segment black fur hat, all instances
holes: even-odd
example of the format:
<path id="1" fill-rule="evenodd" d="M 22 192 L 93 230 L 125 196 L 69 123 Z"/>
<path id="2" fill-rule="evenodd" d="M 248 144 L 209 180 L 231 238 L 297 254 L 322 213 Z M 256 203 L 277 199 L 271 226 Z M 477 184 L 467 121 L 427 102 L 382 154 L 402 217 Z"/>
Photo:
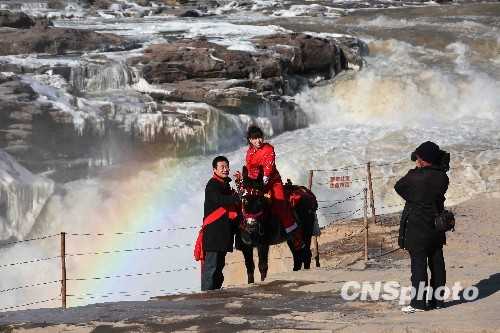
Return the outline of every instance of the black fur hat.
<path id="1" fill-rule="evenodd" d="M 423 160 L 428 162 L 432 164 L 439 164 L 442 156 L 442 153 L 438 145 L 430 141 L 426 141 L 417 147 L 415 151 L 412 154 L 411 158 L 414 162 L 419 156 Z"/>

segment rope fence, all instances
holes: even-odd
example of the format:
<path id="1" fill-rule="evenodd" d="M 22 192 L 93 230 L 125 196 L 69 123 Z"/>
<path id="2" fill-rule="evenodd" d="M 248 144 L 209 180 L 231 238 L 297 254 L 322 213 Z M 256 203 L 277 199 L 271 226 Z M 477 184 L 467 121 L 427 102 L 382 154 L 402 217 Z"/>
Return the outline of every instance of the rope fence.
<path id="1" fill-rule="evenodd" d="M 66 235 L 71 236 L 91 236 L 95 237 L 102 236 L 114 236 L 119 235 L 121 236 L 126 235 L 141 234 L 145 234 L 158 233 L 171 231 L 188 230 L 198 229 L 201 227 L 199 226 L 179 226 L 181 227 L 168 228 L 142 231 L 128 232 L 103 233 L 69 233 Z"/>
<path id="2" fill-rule="evenodd" d="M 0 311 L 16 310 L 17 309 L 24 308 L 29 306 L 41 304 L 50 302 L 59 301 L 61 300 L 58 298 L 52 298 L 50 299 L 42 300 L 38 301 L 34 301 L 32 302 L 19 305 L 16 305 L 8 307 L 0 308 Z"/>
<path id="3" fill-rule="evenodd" d="M 308 180 L 309 188 L 315 192 L 324 193 L 328 196 L 337 196 L 342 192 L 352 192 L 339 199 L 333 200 L 320 196 L 318 202 L 322 202 L 317 212 L 327 221 L 324 227 L 341 224 L 342 220 L 354 217 L 358 220 L 362 219 L 365 223 L 365 259 L 373 259 L 392 254 L 398 251 L 399 247 L 397 243 L 400 213 L 405 204 L 394 192 L 392 188 L 397 180 L 406 174 L 400 171 L 394 174 L 394 167 L 389 174 L 385 166 L 402 167 L 406 165 L 410 168 L 413 162 L 408 160 L 404 161 L 350 165 L 342 168 L 310 170 Z M 500 164 L 500 156 L 489 161 L 482 163 L 473 162 L 467 163 L 463 160 L 455 159 L 450 161 L 460 165 L 450 165 L 450 183 L 449 192 L 453 193 L 445 198 L 449 202 L 456 202 L 466 200 L 479 193 L 495 193 L 499 192 L 497 180 L 500 180 L 496 175 L 485 176 L 478 173 L 471 176 L 482 177 L 478 180 L 465 180 L 464 176 L 459 176 L 461 171 L 473 168 L 483 170 L 487 167 L 494 167 L 487 170 L 495 171 Z M 477 190 L 460 195 L 461 190 L 457 186 L 469 186 Z M 490 149 L 476 149 L 464 152 L 474 152 L 499 151 L 498 146 Z M 377 204 L 374 192 L 383 193 L 382 202 Z M 352 207 L 349 211 L 341 209 L 347 203 Z M 363 192 L 357 191 L 360 186 L 368 195 L 362 196 Z M 335 216 L 343 216 L 340 220 Z M 373 171 L 380 174 L 372 175 Z M 455 174 L 458 181 L 454 181 Z M 372 233 L 367 231 L 372 228 Z"/>
<path id="4" fill-rule="evenodd" d="M 80 278 L 69 278 L 65 280 L 67 281 L 82 281 L 99 280 L 103 280 L 121 278 L 139 277 L 170 273 L 181 272 L 186 271 L 197 270 L 199 266 L 190 266 L 186 267 L 152 272 L 136 273 L 134 273 L 124 274 L 98 277 Z"/>
<path id="5" fill-rule="evenodd" d="M 0 248 L 23 243 L 29 243 L 35 241 L 43 240 L 51 238 L 58 237 L 59 235 L 60 234 L 57 234 L 53 235 L 43 236 L 39 237 L 22 240 L 15 241 L 3 243 L 0 243 Z"/>
<path id="6" fill-rule="evenodd" d="M 323 229 L 335 225 L 348 227 L 352 223 L 352 230 L 320 252 L 316 236 L 312 243 L 316 253 L 316 266 L 319 266 L 319 256 L 344 251 L 351 253 L 362 253 L 365 260 L 380 258 L 398 252 L 397 241 L 400 212 L 405 203 L 394 202 L 396 197 L 387 197 L 387 193 L 394 193 L 389 183 L 404 174 L 383 174 L 379 168 L 408 165 L 410 161 L 396 161 L 353 165 L 332 169 L 319 169 L 309 170 L 308 187 L 315 192 L 326 193 L 326 197 L 318 197 L 319 206 L 318 213 L 326 220 Z M 53 302 L 61 302 L 62 308 L 66 308 L 66 299 L 81 300 L 93 300 L 101 298 L 141 296 L 193 292 L 198 292 L 198 288 L 187 288 L 104 292 L 100 294 L 89 293 L 73 294 L 67 290 L 67 282 L 96 281 L 129 278 L 139 278 L 199 270 L 199 265 L 165 269 L 154 271 L 104 275 L 100 276 L 66 276 L 66 258 L 85 257 L 107 255 L 137 253 L 187 248 L 190 252 L 195 244 L 191 243 L 163 244 L 155 246 L 81 252 L 66 252 L 66 240 L 73 237 L 78 238 L 86 237 L 90 238 L 139 235 L 150 235 L 163 232 L 194 231 L 201 229 L 199 225 L 192 225 L 137 231 L 124 231 L 109 233 L 64 233 L 35 237 L 27 239 L 0 243 L 0 250 L 7 247 L 20 246 L 42 241 L 60 241 L 61 254 L 39 258 L 29 258 L 0 264 L 0 269 L 15 269 L 20 266 L 60 261 L 61 273 L 59 277 L 43 282 L 37 282 L 0 289 L 0 295 L 28 289 L 60 285 L 61 289 L 58 296 L 21 304 L 2 307 L 0 311 L 15 310 Z M 500 158 L 480 164 L 470 163 L 449 168 L 452 174 L 459 170 L 500 165 Z M 344 179 L 340 176 L 330 177 L 329 182 L 322 179 L 330 173 L 343 173 L 349 174 Z M 469 195 L 452 195 L 446 200 L 460 200 L 470 198 Z M 469 185 L 473 182 L 450 181 L 450 188 L 460 185 Z M 497 147 L 484 150 L 464 150 L 461 155 L 471 152 L 498 151 Z M 268 258 L 272 260 L 288 260 L 294 258 L 289 255 Z M 244 264 L 244 260 L 227 262 L 227 266 Z M 486 188 L 479 193 L 496 193 L 500 190 Z M 500 178 L 495 175 L 494 179 L 482 179 L 481 182 L 497 182 Z M 383 194 L 380 202 L 376 201 L 375 192 Z M 343 185 L 334 187 L 338 183 Z"/>
<path id="7" fill-rule="evenodd" d="M 157 250 L 170 249 L 186 247 L 192 247 L 195 245 L 191 243 L 187 243 L 189 244 L 176 244 L 160 246 L 157 247 L 139 248 L 130 249 L 112 250 L 96 252 L 93 252 L 66 254 L 66 257 L 82 256 L 93 255 L 114 254 L 128 252 L 140 252 Z"/>

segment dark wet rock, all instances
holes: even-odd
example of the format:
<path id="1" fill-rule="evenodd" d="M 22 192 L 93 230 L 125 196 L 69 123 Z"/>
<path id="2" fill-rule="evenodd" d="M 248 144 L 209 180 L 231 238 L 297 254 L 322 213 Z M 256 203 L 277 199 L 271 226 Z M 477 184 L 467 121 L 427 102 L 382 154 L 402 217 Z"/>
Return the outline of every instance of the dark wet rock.
<path id="1" fill-rule="evenodd" d="M 292 34 L 279 34 L 262 37 L 256 40 L 258 47 L 262 49 L 268 49 L 273 51 L 279 55 L 288 72 L 295 74 L 307 74 L 312 73 L 317 74 L 321 73 L 329 75 L 332 68 L 336 72 L 343 70 L 341 60 L 342 52 L 334 40 L 326 38 L 315 37 L 301 33 L 294 33 Z"/>
<path id="2" fill-rule="evenodd" d="M 111 6 L 112 2 L 111 0 L 88 0 L 88 2 L 90 5 L 95 7 L 99 9 L 107 9 Z"/>
<path id="3" fill-rule="evenodd" d="M 29 29 L 35 25 L 35 21 L 30 17 L 26 14 L 21 12 L 13 12 L 6 10 L 0 10 L 0 27 L 7 27 L 21 29 Z"/>
<path id="4" fill-rule="evenodd" d="M 184 40 L 175 43 L 154 45 L 145 50 L 144 57 L 136 58 L 133 62 L 142 63 L 144 76 L 148 82 L 157 84 L 160 83 L 169 83 L 176 82 L 188 79 L 201 78 L 219 78 L 234 79 L 247 78 L 256 67 L 256 63 L 249 52 L 227 50 L 225 47 L 202 40 Z"/>
<path id="5" fill-rule="evenodd" d="M 364 57 L 369 55 L 369 49 L 367 44 L 363 41 L 357 38 L 345 36 L 346 37 L 336 37 L 335 39 L 338 43 L 339 46 L 342 50 L 345 56 L 348 63 L 354 64 L 362 68 L 364 63 L 363 58 Z"/>
<path id="6" fill-rule="evenodd" d="M 64 0 L 48 0 L 47 3 L 47 7 L 51 9 L 61 10 L 66 8 L 66 4 Z"/>
<path id="7" fill-rule="evenodd" d="M 252 87 L 253 83 L 249 80 L 227 80 L 208 79 L 204 80 L 185 80 L 178 83 L 160 85 L 171 93 L 164 97 L 169 100 L 182 101 L 188 101 L 201 102 L 218 107 L 240 108 L 245 103 L 244 100 L 256 100 L 258 92 Z"/>
<path id="8" fill-rule="evenodd" d="M 188 10 L 179 15 L 181 17 L 194 17 L 192 18 L 202 17 L 207 15 L 199 10 L 193 9 L 189 9 L 191 10 Z"/>
<path id="9" fill-rule="evenodd" d="M 53 28 L 41 25 L 28 30 L 6 31 L 0 31 L 0 55 L 24 54 L 35 53 L 64 54 L 68 52 L 81 51 L 101 50 L 106 51 L 128 49 L 136 47 L 135 43 L 120 37 L 110 34 L 102 34 L 90 31 L 71 29 Z"/>
<path id="10" fill-rule="evenodd" d="M 134 2 L 139 5 L 145 7 L 151 6 L 152 1 L 150 0 L 135 0 Z"/>

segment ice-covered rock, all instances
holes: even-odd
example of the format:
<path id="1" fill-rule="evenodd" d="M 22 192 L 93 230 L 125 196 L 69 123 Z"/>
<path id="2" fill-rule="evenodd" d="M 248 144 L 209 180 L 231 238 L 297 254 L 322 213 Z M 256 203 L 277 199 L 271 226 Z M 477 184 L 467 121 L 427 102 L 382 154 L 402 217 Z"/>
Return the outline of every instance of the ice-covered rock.
<path id="1" fill-rule="evenodd" d="M 74 178 L 68 170 L 78 168 L 78 176 L 96 161 L 104 161 L 108 164 L 124 161 L 131 156 L 140 156 L 144 160 L 164 157 L 213 152 L 244 143 L 244 134 L 249 124 L 258 123 L 271 136 L 307 126 L 307 118 L 303 110 L 296 105 L 292 97 L 304 87 L 313 86 L 347 68 L 348 62 L 343 45 L 330 36 L 317 36 L 284 32 L 270 34 L 268 28 L 265 33 L 253 33 L 246 40 L 253 45 L 253 50 L 235 50 L 202 38 L 185 39 L 146 46 L 144 52 L 89 53 L 78 58 L 49 56 L 8 56 L 0 59 L 0 69 L 7 73 L 0 75 L 0 146 L 34 172 L 52 171 L 51 175 L 65 174 L 53 178 L 62 181 Z"/>
<path id="2" fill-rule="evenodd" d="M 54 183 L 50 180 L 33 174 L 16 162 L 12 156 L 0 149 L 0 241 L 11 239 L 22 239 L 29 234 L 38 216 L 54 190 Z"/>
<path id="3" fill-rule="evenodd" d="M 347 60 L 341 47 L 331 38 L 291 33 L 293 34 L 277 34 L 253 38 L 257 48 L 255 52 L 230 49 L 203 39 L 191 39 L 181 40 L 173 43 L 152 45 L 145 50 L 144 56 L 131 59 L 128 64 L 142 68 L 143 76 L 149 83 L 158 84 L 170 84 L 175 83 L 177 87 L 189 80 L 231 80 L 226 88 L 240 87 L 253 89 L 260 93 L 267 91 L 277 94 L 287 94 L 285 84 L 288 79 L 295 75 L 322 77 L 329 78 L 347 67 Z M 196 89 L 212 90 L 221 89 L 218 85 L 206 84 L 211 82 L 207 82 Z M 192 89 L 196 83 L 191 82 L 187 85 Z M 267 80 L 266 84 L 262 84 L 262 79 Z"/>
<path id="4" fill-rule="evenodd" d="M 71 72 L 69 80 L 73 87 L 73 88 L 82 93 L 89 92 L 103 92 L 108 90 L 125 88 L 137 82 L 138 81 L 132 68 L 128 66 L 123 62 L 115 61 L 105 58 L 88 58 L 82 60 L 79 65 L 71 68 Z"/>
<path id="5" fill-rule="evenodd" d="M 103 34 L 91 31 L 72 29 L 55 28 L 41 25 L 37 25 L 30 29 L 26 29 L 2 32 L 0 42 L 0 55 L 24 54 L 37 53 L 64 54 L 71 51 L 85 51 L 100 50 L 105 51 L 131 49 L 137 47 L 136 43 L 111 34 Z"/>

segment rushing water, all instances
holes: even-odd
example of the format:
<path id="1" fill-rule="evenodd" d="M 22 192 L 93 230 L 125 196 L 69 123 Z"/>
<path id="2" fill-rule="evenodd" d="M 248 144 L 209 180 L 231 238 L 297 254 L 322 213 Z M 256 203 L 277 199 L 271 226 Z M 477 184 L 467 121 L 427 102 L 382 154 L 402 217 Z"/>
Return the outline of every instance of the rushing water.
<path id="1" fill-rule="evenodd" d="M 238 15 L 189 23 L 189 25 L 161 23 L 148 25 L 148 29 L 142 29 L 136 22 L 92 21 L 59 24 L 88 26 L 138 37 L 155 36 L 157 32 L 217 36 L 221 43 L 239 48 L 251 47 L 247 38 L 263 33 L 288 30 L 321 33 L 344 33 L 356 35 L 369 43 L 370 52 L 363 70 L 343 74 L 327 85 L 300 93 L 295 99 L 310 117 L 311 125 L 303 129 L 285 133 L 271 139 L 277 151 L 277 165 L 283 177 L 305 184 L 309 168 L 327 170 L 349 166 L 360 166 L 334 172 L 315 172 L 313 188 L 321 200 L 334 202 L 359 192 L 363 188 L 364 163 L 371 160 L 375 165 L 375 202 L 378 212 L 396 211 L 399 207 L 383 208 L 401 203 L 392 190 L 393 182 L 410 167 L 409 154 L 420 142 L 431 140 L 452 153 L 451 185 L 448 193 L 449 203 L 457 203 L 476 193 L 499 190 L 500 151 L 498 126 L 500 122 L 500 4 L 476 4 L 456 6 L 357 11 L 341 17 L 269 17 L 259 14 L 242 26 Z M 196 230 L 186 229 L 140 234 L 134 232 L 201 224 L 204 185 L 211 175 L 211 156 L 195 156 L 188 158 L 170 158 L 145 166 L 129 165 L 107 170 L 102 176 L 64 184 L 52 198 L 37 223 L 34 235 L 60 233 L 103 233 L 104 236 L 69 236 L 68 253 L 77 253 L 188 244 L 194 241 Z M 180 248 L 68 257 L 68 267 L 70 278 L 99 277 L 140 272 L 156 272 L 192 266 L 192 246 Z M 189 271 L 136 277 L 69 282 L 70 294 L 95 294 L 69 300 L 71 305 L 118 299 L 144 299 L 152 295 L 140 292 L 146 290 L 159 294 L 185 288 L 197 288 L 199 271 Z M 18 245 L 0 255 L 3 263 L 10 257 L 41 257 L 58 255 L 58 239 L 30 246 Z M 50 298 L 58 294 L 58 285 L 7 295 L 6 304 L 20 304 L 26 300 Z M 34 279 L 33 268 L 18 267 L 3 273 L 0 288 L 31 283 Z M 356 211 L 362 203 L 356 199 L 339 205 L 334 209 L 320 211 L 321 224 L 326 224 L 344 215 L 334 213 Z M 58 280 L 58 262 L 39 263 L 37 281 Z M 332 175 L 349 175 L 355 180 L 349 190 L 335 191 L 326 186 Z M 232 170 L 240 169 L 246 148 L 236 144 L 223 153 L 230 158 Z M 125 86 L 131 75 L 118 64 L 108 70 L 118 74 Z M 99 89 L 99 84 L 85 83 L 80 75 L 81 89 Z M 118 293 L 124 289 L 131 292 L 130 298 Z M 112 234 L 130 230 L 128 235 Z M 112 291 L 105 299 L 99 296 Z M 401 163 L 384 165 L 393 160 Z M 57 306 L 57 302 L 47 304 Z"/>

